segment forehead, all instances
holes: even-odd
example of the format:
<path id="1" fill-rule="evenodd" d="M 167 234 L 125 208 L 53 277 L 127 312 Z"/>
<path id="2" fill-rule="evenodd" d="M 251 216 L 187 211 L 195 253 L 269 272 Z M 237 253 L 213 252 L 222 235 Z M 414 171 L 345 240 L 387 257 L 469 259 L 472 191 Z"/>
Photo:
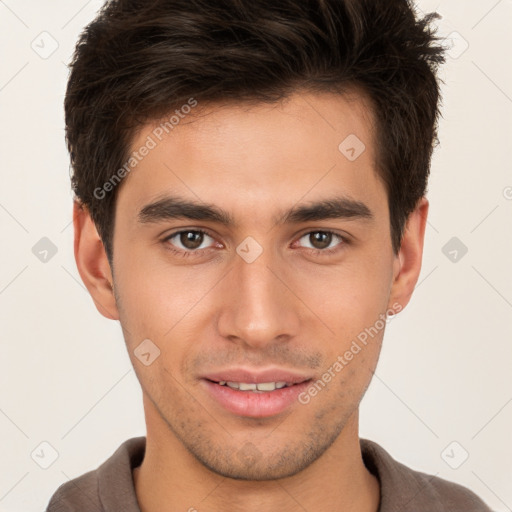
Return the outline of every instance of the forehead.
<path id="1" fill-rule="evenodd" d="M 327 195 L 339 194 L 366 202 L 382 201 L 384 188 L 376 172 L 373 117 L 365 98 L 356 94 L 344 95 L 304 93 L 292 95 L 282 102 L 271 104 L 261 103 L 199 104 L 187 114 L 180 112 L 142 126 L 132 141 L 131 151 L 141 153 L 144 147 L 149 148 L 124 179 L 118 198 L 121 207 L 138 211 L 146 204 L 166 194 L 223 205 L 224 209 L 254 220 L 262 220 L 266 212 L 270 218 L 275 218 L 278 204 L 281 212 L 283 204 L 290 206 L 301 201 L 312 201 Z"/>

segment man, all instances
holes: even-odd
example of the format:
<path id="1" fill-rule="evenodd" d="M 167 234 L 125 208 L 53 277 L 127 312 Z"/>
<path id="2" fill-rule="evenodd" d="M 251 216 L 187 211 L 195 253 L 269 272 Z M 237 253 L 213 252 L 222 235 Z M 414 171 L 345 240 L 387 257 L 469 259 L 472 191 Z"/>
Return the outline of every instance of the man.
<path id="1" fill-rule="evenodd" d="M 148 436 L 128 440 L 99 468 L 62 485 L 51 499 L 47 511 L 176 512 L 335 510 L 366 512 L 489 511 L 469 489 L 410 469 L 395 461 L 382 447 L 358 436 L 358 408 L 378 361 L 386 321 L 407 306 L 420 272 L 428 204 L 425 193 L 438 115 L 439 91 L 436 70 L 443 52 L 430 27 L 432 16 L 417 20 L 408 1 L 343 0 L 222 1 L 180 0 L 145 2 L 123 0 L 108 3 L 81 36 L 74 56 L 65 102 L 67 140 L 73 166 L 75 253 L 78 269 L 100 313 L 121 323 L 130 357 L 142 388 Z"/>

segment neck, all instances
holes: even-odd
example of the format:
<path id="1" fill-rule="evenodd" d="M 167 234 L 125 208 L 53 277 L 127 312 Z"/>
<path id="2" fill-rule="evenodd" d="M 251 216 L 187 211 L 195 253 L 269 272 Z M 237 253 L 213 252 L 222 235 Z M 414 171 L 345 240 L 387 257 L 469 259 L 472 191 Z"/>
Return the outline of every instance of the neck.
<path id="1" fill-rule="evenodd" d="M 135 489 L 141 512 L 213 512 L 226 509 L 236 512 L 268 512 L 278 510 L 285 512 L 303 509 L 309 512 L 318 512 L 328 510 L 350 512 L 377 512 L 380 498 L 379 482 L 365 467 L 362 459 L 358 434 L 358 411 L 356 410 L 337 439 L 322 456 L 302 471 L 290 477 L 266 481 L 249 481 L 227 478 L 212 471 L 195 459 L 167 427 L 155 421 L 147 421 L 147 435 L 145 456 L 141 466 L 133 471 Z"/>

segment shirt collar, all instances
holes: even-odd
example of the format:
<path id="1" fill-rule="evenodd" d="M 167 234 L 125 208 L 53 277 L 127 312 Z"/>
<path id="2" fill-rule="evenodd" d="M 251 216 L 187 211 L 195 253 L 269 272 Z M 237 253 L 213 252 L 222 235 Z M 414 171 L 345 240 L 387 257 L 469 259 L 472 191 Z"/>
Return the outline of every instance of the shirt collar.
<path id="1" fill-rule="evenodd" d="M 413 471 L 395 460 L 381 447 L 377 443 L 364 439 L 360 439 L 360 443 L 363 461 L 368 470 L 379 480 L 380 488 L 380 503 L 379 512 L 392 512 L 406 508 L 413 509 L 417 512 L 444 512 L 439 495 L 429 483 L 435 477 Z M 106 512 L 116 512 L 120 510 L 127 512 L 140 512 L 135 491 L 132 470 L 141 464 L 145 454 L 146 436 L 132 438 L 125 441 L 107 461 L 98 468 L 98 493 L 103 507 Z"/>

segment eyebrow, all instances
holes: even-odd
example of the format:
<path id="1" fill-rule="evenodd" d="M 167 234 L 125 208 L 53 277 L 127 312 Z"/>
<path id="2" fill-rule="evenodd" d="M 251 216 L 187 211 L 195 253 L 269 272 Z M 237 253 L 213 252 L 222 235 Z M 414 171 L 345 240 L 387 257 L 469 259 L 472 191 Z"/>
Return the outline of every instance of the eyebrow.
<path id="1" fill-rule="evenodd" d="M 219 223 L 228 227 L 234 227 L 238 226 L 230 213 L 212 204 L 204 203 L 175 196 L 167 196 L 145 205 L 139 212 L 138 217 L 139 223 L 156 223 L 172 219 L 186 219 Z M 337 196 L 294 207 L 273 218 L 276 224 L 290 224 L 331 219 L 350 219 L 373 220 L 374 216 L 368 206 L 362 202 L 343 196 Z"/>

